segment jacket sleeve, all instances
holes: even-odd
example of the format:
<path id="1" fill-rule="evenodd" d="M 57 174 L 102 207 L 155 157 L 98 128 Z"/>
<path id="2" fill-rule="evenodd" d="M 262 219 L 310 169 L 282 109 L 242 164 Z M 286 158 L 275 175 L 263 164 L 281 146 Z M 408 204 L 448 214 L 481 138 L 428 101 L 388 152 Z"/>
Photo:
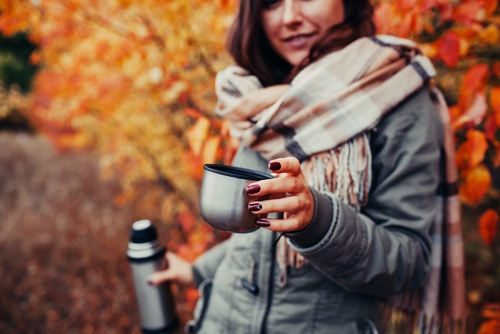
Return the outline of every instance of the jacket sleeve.
<path id="1" fill-rule="evenodd" d="M 199 286 L 200 283 L 206 279 L 212 279 L 214 276 L 217 268 L 223 259 L 227 252 L 228 244 L 228 239 L 215 246 L 197 258 L 193 266 L 192 265 L 193 274 L 196 286 Z"/>
<path id="2" fill-rule="evenodd" d="M 304 230 L 287 234 L 292 245 L 316 268 L 345 289 L 371 294 L 386 295 L 417 288 L 425 282 L 430 265 L 430 229 L 438 213 L 436 192 L 438 188 L 442 137 L 442 124 L 431 102 L 426 89 L 422 89 L 404 101 L 379 123 L 371 138 L 373 180 L 368 203 L 359 213 L 330 193 L 313 192 L 315 199 L 315 212 L 312 222 Z"/>

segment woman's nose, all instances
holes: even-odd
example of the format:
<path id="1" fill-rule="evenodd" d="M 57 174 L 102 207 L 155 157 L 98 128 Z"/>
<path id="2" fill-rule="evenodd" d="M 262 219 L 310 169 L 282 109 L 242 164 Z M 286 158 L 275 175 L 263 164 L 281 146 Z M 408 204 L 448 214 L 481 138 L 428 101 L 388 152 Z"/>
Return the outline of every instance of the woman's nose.
<path id="1" fill-rule="evenodd" d="M 283 24 L 288 25 L 293 25 L 301 22 L 302 20 L 302 15 L 301 10 L 300 1 L 292 0 L 285 0 L 284 3 L 283 20 Z"/>

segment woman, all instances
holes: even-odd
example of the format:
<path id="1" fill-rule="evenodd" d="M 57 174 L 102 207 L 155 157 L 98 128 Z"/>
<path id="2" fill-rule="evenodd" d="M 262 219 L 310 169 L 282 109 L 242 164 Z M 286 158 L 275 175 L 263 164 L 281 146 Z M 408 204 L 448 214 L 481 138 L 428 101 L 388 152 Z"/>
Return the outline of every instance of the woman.
<path id="1" fill-rule="evenodd" d="M 451 156 L 443 153 L 452 151 L 452 144 L 443 133 L 443 123 L 436 109 L 443 102 L 427 83 L 435 73 L 429 61 L 421 56 L 413 42 L 384 36 L 374 37 L 371 4 L 366 0 L 242 0 L 230 35 L 229 50 L 238 66 L 232 66 L 218 73 L 216 84 L 219 100 L 216 111 L 231 122 L 231 134 L 242 142 L 232 164 L 273 173 L 277 178 L 252 183 L 245 189 L 250 196 L 272 195 L 271 199 L 251 202 L 248 209 L 260 217 L 273 212 L 284 212 L 284 219 L 258 218 L 255 223 L 263 228 L 251 234 L 237 234 L 204 254 L 192 265 L 168 252 L 170 268 L 153 276 L 153 285 L 169 279 L 183 283 L 211 281 L 211 299 L 198 302 L 196 331 L 202 333 L 336 333 L 383 332 L 386 315 L 401 309 L 420 316 L 419 321 L 395 330 L 411 332 L 413 324 L 429 332 L 441 325 L 438 317 L 441 247 L 432 247 L 440 232 L 440 222 L 449 220 L 456 235 L 458 219 L 445 219 L 437 192 L 455 178 Z M 449 323 L 463 318 L 463 279 L 459 261 L 451 258 L 453 279 L 449 286 L 456 298 Z M 457 241 L 458 252 L 449 253 L 460 257 L 461 242 Z M 423 296 L 416 293 L 424 286 Z M 443 179 L 446 165 L 450 170 Z"/>

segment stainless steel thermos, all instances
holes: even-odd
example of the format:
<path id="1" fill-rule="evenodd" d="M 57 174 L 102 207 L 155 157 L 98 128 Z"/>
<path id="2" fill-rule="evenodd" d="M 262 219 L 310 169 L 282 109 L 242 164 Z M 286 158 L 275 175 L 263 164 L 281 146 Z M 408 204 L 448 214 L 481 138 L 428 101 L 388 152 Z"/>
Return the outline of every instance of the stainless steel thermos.
<path id="1" fill-rule="evenodd" d="M 133 224 L 130 233 L 130 241 L 128 245 L 127 255 L 131 268 L 141 319 L 141 327 L 142 333 L 148 334 L 173 333 L 179 324 L 176 314 L 174 300 L 170 288 L 170 283 L 167 282 L 157 286 L 149 285 L 148 278 L 155 272 L 165 267 L 165 262 L 164 257 L 166 249 L 158 240 L 156 229 L 149 220 L 139 220 Z"/>

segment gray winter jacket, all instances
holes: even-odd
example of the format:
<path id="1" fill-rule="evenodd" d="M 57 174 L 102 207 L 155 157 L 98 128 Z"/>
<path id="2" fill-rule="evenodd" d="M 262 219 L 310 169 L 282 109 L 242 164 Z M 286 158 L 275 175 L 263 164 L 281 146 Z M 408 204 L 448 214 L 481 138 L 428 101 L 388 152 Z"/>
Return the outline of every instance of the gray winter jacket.
<path id="1" fill-rule="evenodd" d="M 431 247 L 429 229 L 437 213 L 435 194 L 438 188 L 442 137 L 442 123 L 433 107 L 427 90 L 422 88 L 393 109 L 370 133 L 370 143 L 373 159 L 373 178 L 368 204 L 358 213 L 330 193 L 312 191 L 315 201 L 315 214 L 309 226 L 297 232 L 286 234 L 295 248 L 309 261 L 303 268 L 289 268 L 287 285 L 281 288 L 277 283 L 279 271 L 273 246 L 278 235 L 262 228 L 250 234 L 235 234 L 197 259 L 193 269 L 197 281 L 210 280 L 214 283 L 203 320 L 199 325 L 199 333 L 253 333 L 362 333 L 373 324 L 382 332 L 380 321 L 380 304 L 388 295 L 419 288 L 426 281 Z M 241 146 L 233 162 L 234 165 L 268 172 L 267 162 L 251 149 Z M 195 314 L 199 316 L 203 301 L 199 300 Z"/>

